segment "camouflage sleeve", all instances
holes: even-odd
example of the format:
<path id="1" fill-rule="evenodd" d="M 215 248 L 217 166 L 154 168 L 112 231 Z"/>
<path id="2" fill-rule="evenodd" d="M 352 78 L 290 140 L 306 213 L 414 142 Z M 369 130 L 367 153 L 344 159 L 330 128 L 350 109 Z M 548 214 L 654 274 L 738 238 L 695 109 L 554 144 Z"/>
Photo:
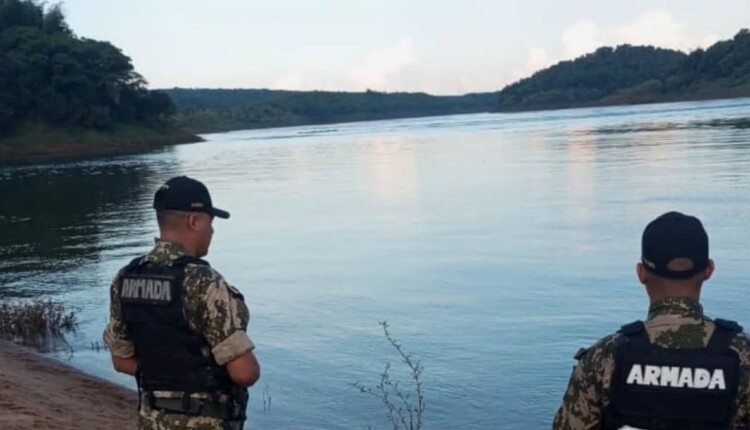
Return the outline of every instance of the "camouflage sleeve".
<path id="1" fill-rule="evenodd" d="M 561 405 L 554 418 L 552 430 L 583 430 L 598 429 L 601 423 L 603 410 L 608 402 L 609 396 L 608 392 L 612 373 L 614 369 L 614 336 L 610 336 L 601 340 L 588 349 L 582 350 L 576 355 L 578 362 L 573 371 Z"/>
<path id="2" fill-rule="evenodd" d="M 217 363 L 222 365 L 254 349 L 254 345 L 248 336 L 246 332 L 250 317 L 248 309 L 241 294 L 234 287 L 230 286 L 220 274 L 210 267 L 194 265 L 189 265 L 186 269 L 185 285 L 186 289 L 186 297 L 185 306 L 187 315 L 192 327 L 203 334 Z"/>
<path id="3" fill-rule="evenodd" d="M 110 348 L 112 355 L 123 358 L 129 358 L 135 356 L 135 351 L 134 344 L 129 338 L 122 316 L 119 298 L 119 280 L 121 272 L 118 272 L 111 284 L 110 291 L 110 318 L 103 334 L 103 342 Z"/>
<path id="4" fill-rule="evenodd" d="M 733 343 L 733 347 L 737 350 L 740 360 L 740 375 L 737 404 L 737 410 L 734 428 L 741 429 L 750 429 L 750 337 L 746 334 L 742 334 L 737 336 Z"/>

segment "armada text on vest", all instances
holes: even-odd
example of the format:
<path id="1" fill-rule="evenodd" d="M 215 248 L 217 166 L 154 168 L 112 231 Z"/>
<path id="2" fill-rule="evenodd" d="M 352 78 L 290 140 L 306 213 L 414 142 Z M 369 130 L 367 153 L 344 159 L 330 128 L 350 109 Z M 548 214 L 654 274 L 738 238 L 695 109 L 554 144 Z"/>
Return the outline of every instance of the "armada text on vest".
<path id="1" fill-rule="evenodd" d="M 626 381 L 628 385 L 630 385 L 700 389 L 717 390 L 726 390 L 724 371 L 721 369 L 710 370 L 702 368 L 697 368 L 670 366 L 662 366 L 634 364 L 631 368 Z"/>
<path id="2" fill-rule="evenodd" d="M 162 301 L 167 302 L 171 301 L 171 284 L 169 280 L 164 280 L 141 278 L 124 278 L 120 297 L 132 299 L 142 299 Z"/>

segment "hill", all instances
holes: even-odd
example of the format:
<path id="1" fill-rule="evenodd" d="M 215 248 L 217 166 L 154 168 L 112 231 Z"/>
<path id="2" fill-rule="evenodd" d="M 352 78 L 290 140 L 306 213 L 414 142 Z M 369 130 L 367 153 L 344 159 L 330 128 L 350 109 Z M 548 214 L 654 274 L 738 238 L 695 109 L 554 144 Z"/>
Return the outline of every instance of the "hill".
<path id="1" fill-rule="evenodd" d="M 683 52 L 646 46 L 636 46 L 624 45 L 613 48 L 605 47 L 571 61 L 564 61 L 504 88 L 500 93 L 498 109 L 502 111 L 527 110 L 657 102 L 750 96 L 750 30 L 741 30 L 733 39 L 719 42 L 707 49 L 700 49 L 687 54 Z"/>

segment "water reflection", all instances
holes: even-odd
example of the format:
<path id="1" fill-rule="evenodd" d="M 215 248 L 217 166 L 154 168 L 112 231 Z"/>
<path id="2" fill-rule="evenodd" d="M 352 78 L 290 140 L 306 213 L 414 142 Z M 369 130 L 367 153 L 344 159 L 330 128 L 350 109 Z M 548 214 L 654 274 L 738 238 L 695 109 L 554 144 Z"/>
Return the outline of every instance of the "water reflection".
<path id="1" fill-rule="evenodd" d="M 566 190 L 565 194 L 569 197 L 567 207 L 578 222 L 587 222 L 591 221 L 595 190 L 595 168 L 597 161 L 597 155 L 598 141 L 595 137 L 589 136 L 582 138 L 574 131 L 569 137 L 567 145 L 568 159 L 566 163 L 567 170 L 566 181 Z"/>
<path id="2" fill-rule="evenodd" d="M 416 145 L 413 140 L 406 138 L 395 138 L 387 139 L 383 138 L 369 141 L 362 147 L 362 162 L 367 173 L 369 187 L 378 199 L 386 203 L 413 201 L 418 191 L 418 165 L 416 157 Z"/>
<path id="3" fill-rule="evenodd" d="M 98 263 L 104 250 L 115 254 L 120 250 L 144 245 L 140 232 L 146 227 L 150 220 L 145 218 L 153 190 L 157 184 L 177 171 L 178 166 L 162 155 L 161 162 L 155 163 L 148 159 L 127 158 L 30 167 L 26 166 L 4 167 L 0 179 L 0 232 L 0 297 L 28 297 L 86 288 L 84 284 L 68 274 L 81 266 Z"/>
<path id="4" fill-rule="evenodd" d="M 608 126 L 591 129 L 589 133 L 596 134 L 628 134 L 646 132 L 655 132 L 681 130 L 706 129 L 724 128 L 729 129 L 737 129 L 741 130 L 750 128 L 750 117 L 742 117 L 738 118 L 717 118 L 708 120 L 674 121 L 657 120 L 652 122 L 638 123 L 632 123 L 614 126 Z"/>

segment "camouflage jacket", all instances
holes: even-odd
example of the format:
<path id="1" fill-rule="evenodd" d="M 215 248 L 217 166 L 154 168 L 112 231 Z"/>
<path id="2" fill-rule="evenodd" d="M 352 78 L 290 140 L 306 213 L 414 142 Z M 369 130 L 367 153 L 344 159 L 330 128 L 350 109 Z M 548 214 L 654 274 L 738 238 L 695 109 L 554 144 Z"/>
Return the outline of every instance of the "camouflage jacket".
<path id="1" fill-rule="evenodd" d="M 580 352 L 576 356 L 579 360 L 571 377 L 561 405 L 554 419 L 552 430 L 586 430 L 599 428 L 605 408 L 609 405 L 611 380 L 614 369 L 614 356 L 616 344 L 621 334 L 614 334 L 603 338 L 587 349 Z M 663 347 L 674 348 L 692 348 L 706 346 L 715 329 L 714 323 L 704 316 L 702 306 L 697 301 L 686 299 L 666 299 L 652 304 L 645 325 L 651 342 Z M 741 364 L 737 410 L 731 429 L 750 429 L 750 338 L 744 333 L 736 336 L 731 347 L 738 352 Z"/>
<path id="2" fill-rule="evenodd" d="M 184 290 L 184 313 L 190 328 L 203 335 L 211 349 L 206 348 L 203 352 L 207 357 L 211 356 L 221 366 L 255 348 L 246 332 L 250 316 L 246 304 L 239 297 L 239 292 L 227 283 L 223 277 L 211 267 L 193 264 L 188 264 L 185 269 Z M 102 337 L 114 356 L 126 358 L 135 356 L 134 344 L 129 338 L 122 316 L 120 304 L 120 278 L 123 268 L 118 273 L 112 283 L 110 291 L 110 319 Z M 183 416 L 174 414 L 166 415 L 149 409 L 147 402 L 142 401 L 139 413 L 139 429 L 147 430 L 164 429 L 203 429 L 208 430 L 234 428 L 213 418 Z M 157 239 L 155 246 L 144 258 L 149 262 L 170 265 L 172 261 L 186 254 L 185 248 L 176 243 Z M 154 393 L 155 397 L 180 397 L 182 393 L 160 391 Z"/>

